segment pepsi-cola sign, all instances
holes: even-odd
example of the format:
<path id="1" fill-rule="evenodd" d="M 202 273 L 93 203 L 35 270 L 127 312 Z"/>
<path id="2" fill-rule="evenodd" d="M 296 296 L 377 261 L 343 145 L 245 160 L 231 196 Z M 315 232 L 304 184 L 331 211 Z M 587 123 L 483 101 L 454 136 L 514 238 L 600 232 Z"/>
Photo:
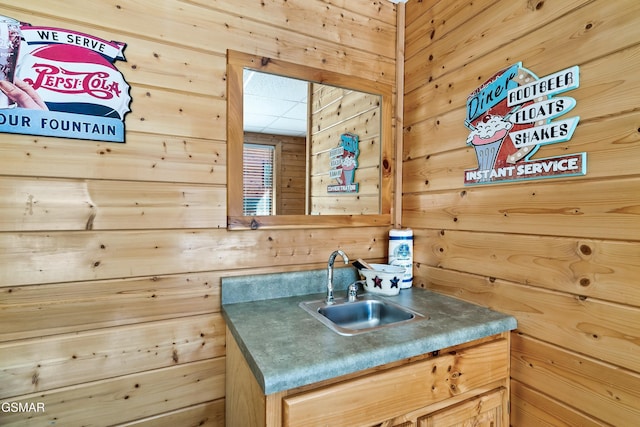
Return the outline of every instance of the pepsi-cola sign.
<path id="1" fill-rule="evenodd" d="M 16 67 L 12 72 L 0 73 L 0 110 L 0 132 L 115 142 L 125 142 L 124 120 L 131 102 L 130 88 L 123 76 L 113 64 L 118 60 L 125 61 L 123 53 L 126 44 L 102 39 L 97 37 L 69 30 L 47 27 L 37 27 L 22 22 L 16 27 L 11 18 L 0 19 L 0 68 Z M 15 39 L 17 30 L 21 41 L 16 53 L 16 46 L 3 42 L 4 34 Z M 12 58 L 14 62 L 8 61 L 3 58 Z"/>

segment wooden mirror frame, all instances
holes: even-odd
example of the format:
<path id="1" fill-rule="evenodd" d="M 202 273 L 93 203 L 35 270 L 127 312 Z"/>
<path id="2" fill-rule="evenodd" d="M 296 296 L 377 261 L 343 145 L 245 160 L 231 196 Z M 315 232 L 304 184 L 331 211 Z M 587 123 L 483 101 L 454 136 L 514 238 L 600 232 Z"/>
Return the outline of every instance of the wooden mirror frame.
<path id="1" fill-rule="evenodd" d="M 297 64 L 290 63 L 276 59 L 227 50 L 227 59 L 227 225 L 228 229 L 297 228 L 323 228 L 357 226 L 385 226 L 391 224 L 391 205 L 393 173 L 392 94 L 392 89 L 390 85 Z M 243 148 L 244 140 L 243 117 L 243 71 L 247 69 L 336 86 L 374 94 L 381 95 L 381 124 L 380 181 L 379 185 L 380 199 L 380 214 L 324 215 L 289 215 L 243 216 Z"/>

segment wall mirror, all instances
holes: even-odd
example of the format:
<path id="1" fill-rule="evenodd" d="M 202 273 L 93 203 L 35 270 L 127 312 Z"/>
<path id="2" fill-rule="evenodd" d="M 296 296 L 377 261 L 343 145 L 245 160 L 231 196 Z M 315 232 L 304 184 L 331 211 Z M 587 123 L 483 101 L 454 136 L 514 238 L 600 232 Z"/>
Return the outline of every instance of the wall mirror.
<path id="1" fill-rule="evenodd" d="M 228 50 L 227 61 L 228 100 L 227 104 L 228 176 L 228 229 L 286 228 L 386 225 L 391 223 L 392 154 L 392 88 L 388 85 L 360 78 L 263 57 Z"/>

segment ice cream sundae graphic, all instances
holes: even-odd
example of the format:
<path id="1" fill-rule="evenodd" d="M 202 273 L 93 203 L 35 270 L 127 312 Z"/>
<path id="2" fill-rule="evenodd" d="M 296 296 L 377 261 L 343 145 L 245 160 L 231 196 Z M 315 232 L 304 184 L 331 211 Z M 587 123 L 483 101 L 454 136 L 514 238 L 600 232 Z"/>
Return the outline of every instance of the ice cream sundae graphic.
<path id="1" fill-rule="evenodd" d="M 474 146 L 479 166 L 479 170 L 484 171 L 494 169 L 497 157 L 503 142 L 514 124 L 501 116 L 488 114 L 476 124 L 474 129 L 469 133 L 466 144 Z"/>
<path id="2" fill-rule="evenodd" d="M 355 153 L 345 152 L 341 165 L 341 169 L 342 173 L 340 178 L 338 178 L 338 182 L 344 185 L 349 185 L 353 184 L 354 180 L 354 174 L 357 167 L 357 163 L 355 157 Z"/>
<path id="3" fill-rule="evenodd" d="M 0 16 L 0 80 L 5 80 L 13 84 L 15 75 L 21 40 L 20 23 L 12 18 Z M 15 107 L 15 102 L 8 99 L 6 95 L 0 92 L 0 108 L 4 108 Z"/>
<path id="4" fill-rule="evenodd" d="M 534 153 L 537 147 L 532 147 L 526 150 L 520 150 L 513 144 L 509 135 L 525 128 L 533 127 L 535 123 L 521 123 L 514 119 L 517 112 L 534 101 L 525 101 L 516 105 L 510 105 L 507 98 L 508 92 L 532 81 L 536 78 L 518 63 L 496 73 L 470 94 L 467 100 L 467 116 L 464 124 L 470 131 L 466 141 L 467 145 L 474 148 L 479 168 L 465 171 L 465 184 L 472 184 L 496 182 L 503 178 L 501 174 L 511 171 L 515 163 Z"/>
<path id="5" fill-rule="evenodd" d="M 359 184 L 354 181 L 355 172 L 358 167 L 359 145 L 359 137 L 351 133 L 343 133 L 340 138 L 340 142 L 337 147 L 330 150 L 330 164 L 329 177 L 337 182 L 337 184 L 329 184 L 326 190 L 330 193 L 357 193 L 359 189 Z"/>
<path id="6" fill-rule="evenodd" d="M 586 174 L 586 153 L 545 158 L 536 155 L 541 146 L 567 141 L 571 139 L 580 117 L 557 119 L 577 105 L 574 99 L 566 96 L 555 96 L 579 87 L 579 66 L 573 66 L 539 78 L 519 62 L 494 74 L 468 96 L 466 103 L 466 116 L 464 124 L 470 130 L 466 140 L 467 147 L 473 147 L 477 160 L 477 168 L 466 169 L 464 175 L 464 185 L 471 185 L 537 179 L 562 176 L 577 176 Z"/>

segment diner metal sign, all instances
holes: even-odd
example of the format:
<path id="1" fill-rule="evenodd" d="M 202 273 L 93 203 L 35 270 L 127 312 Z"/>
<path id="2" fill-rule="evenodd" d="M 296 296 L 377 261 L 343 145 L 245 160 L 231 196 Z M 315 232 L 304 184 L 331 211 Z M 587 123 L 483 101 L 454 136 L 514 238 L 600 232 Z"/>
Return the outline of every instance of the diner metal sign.
<path id="1" fill-rule="evenodd" d="M 327 186 L 328 193 L 357 193 L 359 189 L 359 184 L 354 181 L 356 169 L 358 168 L 359 144 L 359 137 L 352 133 L 345 133 L 340 136 L 340 141 L 339 146 L 330 150 L 330 164 L 329 177 L 337 182 L 337 184 L 331 184 Z"/>
<path id="2" fill-rule="evenodd" d="M 541 146 L 570 141 L 579 121 L 579 116 L 557 119 L 576 107 L 576 100 L 570 97 L 557 95 L 579 87 L 579 66 L 574 66 L 540 78 L 536 76 L 519 62 L 497 73 L 475 90 L 467 99 L 465 125 L 470 131 L 466 143 L 474 149 L 479 167 L 465 171 L 464 184 L 469 185 L 584 175 L 586 174 L 586 152 L 547 158 L 533 158 Z"/>
<path id="3" fill-rule="evenodd" d="M 130 111 L 129 86 L 114 64 L 117 60 L 126 61 L 123 54 L 126 44 L 102 39 L 94 36 L 65 29 L 31 25 L 0 15 L 0 132 L 22 134 L 115 142 L 125 142 L 124 116 Z"/>

